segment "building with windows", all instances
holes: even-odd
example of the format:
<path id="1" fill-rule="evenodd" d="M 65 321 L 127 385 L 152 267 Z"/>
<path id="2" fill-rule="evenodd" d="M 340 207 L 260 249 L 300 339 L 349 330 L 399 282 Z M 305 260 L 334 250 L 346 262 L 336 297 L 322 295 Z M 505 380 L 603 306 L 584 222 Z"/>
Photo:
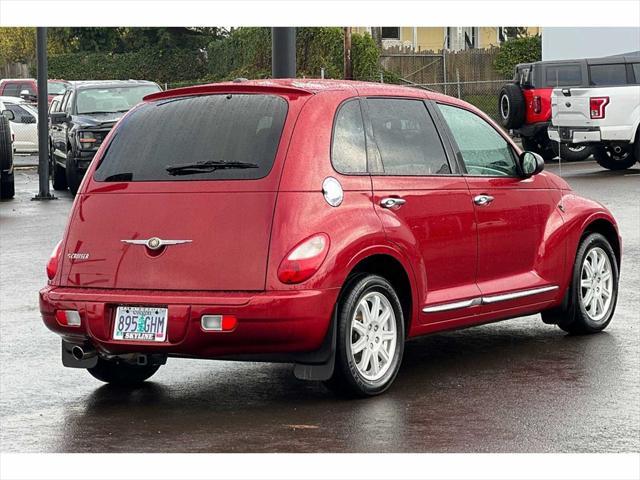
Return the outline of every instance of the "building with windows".
<path id="1" fill-rule="evenodd" d="M 517 29 L 528 35 L 536 35 L 541 33 L 541 27 L 355 27 L 352 31 L 360 33 L 368 32 L 375 38 L 379 38 L 383 49 L 398 47 L 416 51 L 425 50 L 440 51 L 438 50 L 458 51 L 476 48 L 484 49 L 499 45 L 509 38 L 509 34 L 513 35 L 513 30 Z"/>

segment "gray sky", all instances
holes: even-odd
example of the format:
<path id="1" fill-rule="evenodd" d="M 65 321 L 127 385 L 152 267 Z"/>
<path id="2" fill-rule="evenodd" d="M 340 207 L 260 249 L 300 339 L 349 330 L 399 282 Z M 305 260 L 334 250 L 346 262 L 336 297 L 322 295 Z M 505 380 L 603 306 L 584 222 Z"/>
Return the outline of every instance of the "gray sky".
<path id="1" fill-rule="evenodd" d="M 542 34 L 542 60 L 558 60 L 606 56 L 640 50 L 640 27 L 544 27 Z"/>

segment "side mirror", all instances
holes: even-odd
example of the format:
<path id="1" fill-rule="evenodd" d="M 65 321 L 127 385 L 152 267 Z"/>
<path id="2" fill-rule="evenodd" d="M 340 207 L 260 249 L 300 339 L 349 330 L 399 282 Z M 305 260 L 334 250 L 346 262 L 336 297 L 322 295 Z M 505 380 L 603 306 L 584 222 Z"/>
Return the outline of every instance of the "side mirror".
<path id="1" fill-rule="evenodd" d="M 13 111 L 9 110 L 3 110 L 1 115 L 8 119 L 6 120 L 12 121 L 15 119 L 15 115 Z"/>
<path id="2" fill-rule="evenodd" d="M 20 92 L 20 98 L 21 98 L 26 101 L 33 102 L 37 100 L 37 96 L 32 94 L 27 90 L 25 89 Z"/>
<path id="3" fill-rule="evenodd" d="M 525 151 L 520 155 L 519 159 L 520 167 L 522 174 L 524 178 L 528 178 L 541 172 L 544 168 L 544 160 L 539 154 L 529 151 Z"/>
<path id="4" fill-rule="evenodd" d="M 68 121 L 68 116 L 66 112 L 56 112 L 48 114 L 51 121 L 51 124 L 62 124 Z"/>

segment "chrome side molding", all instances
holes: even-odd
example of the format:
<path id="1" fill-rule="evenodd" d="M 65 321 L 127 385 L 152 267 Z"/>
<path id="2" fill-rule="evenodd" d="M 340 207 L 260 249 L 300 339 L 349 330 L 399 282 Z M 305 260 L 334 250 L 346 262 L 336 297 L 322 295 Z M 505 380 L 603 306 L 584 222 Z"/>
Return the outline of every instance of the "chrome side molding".
<path id="1" fill-rule="evenodd" d="M 472 299 L 437 305 L 423 308 L 423 312 L 428 313 L 433 313 L 452 310 L 471 307 L 472 306 L 481 305 L 481 297 Z"/>
<path id="2" fill-rule="evenodd" d="M 448 303 L 425 307 L 421 310 L 425 313 L 433 313 L 459 309 L 466 308 L 483 304 L 491 304 L 543 293 L 558 289 L 558 285 L 548 285 L 550 286 L 541 287 L 533 289 L 517 291 L 503 294 L 494 295 L 483 297 L 478 297 L 470 299 Z"/>
<path id="3" fill-rule="evenodd" d="M 504 294 L 494 295 L 486 297 L 482 297 L 482 304 L 490 304 L 510 300 L 538 294 L 543 293 L 554 290 L 560 287 L 553 285 L 528 290 L 512 292 Z"/>

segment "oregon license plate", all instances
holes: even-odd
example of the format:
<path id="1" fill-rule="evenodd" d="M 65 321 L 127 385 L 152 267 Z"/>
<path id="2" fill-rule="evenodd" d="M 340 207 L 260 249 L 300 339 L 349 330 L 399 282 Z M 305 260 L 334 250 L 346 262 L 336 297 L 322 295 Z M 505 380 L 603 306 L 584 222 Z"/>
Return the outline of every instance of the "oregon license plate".
<path id="1" fill-rule="evenodd" d="M 119 306 L 116 310 L 116 314 L 114 323 L 113 340 L 164 342 L 166 339 L 168 312 L 168 308 L 152 307 L 128 306 Z"/>

